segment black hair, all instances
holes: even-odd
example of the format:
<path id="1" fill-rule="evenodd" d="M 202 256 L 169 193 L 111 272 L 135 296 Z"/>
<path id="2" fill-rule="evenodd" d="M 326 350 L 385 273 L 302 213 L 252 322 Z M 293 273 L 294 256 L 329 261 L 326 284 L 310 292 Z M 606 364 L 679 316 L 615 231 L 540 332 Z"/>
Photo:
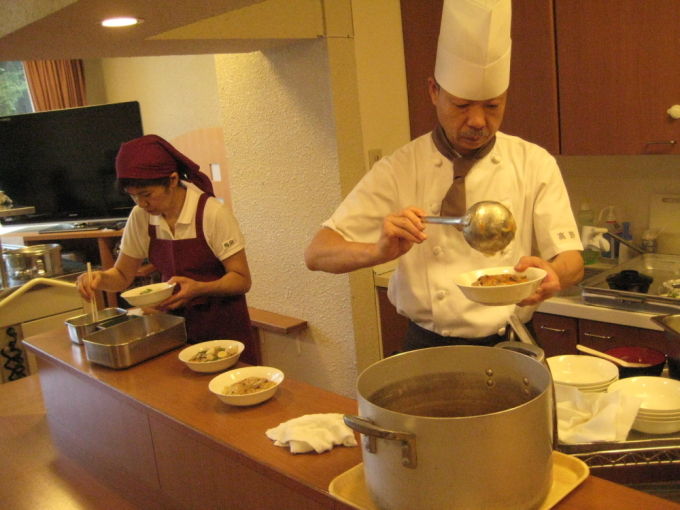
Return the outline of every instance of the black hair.
<path id="1" fill-rule="evenodd" d="M 161 186 L 168 187 L 170 183 L 170 176 L 166 176 L 168 177 L 164 177 L 149 179 L 125 178 L 120 178 L 116 180 L 116 187 L 119 192 L 123 193 L 127 192 L 125 190 L 129 187 L 138 187 L 157 186 Z"/>

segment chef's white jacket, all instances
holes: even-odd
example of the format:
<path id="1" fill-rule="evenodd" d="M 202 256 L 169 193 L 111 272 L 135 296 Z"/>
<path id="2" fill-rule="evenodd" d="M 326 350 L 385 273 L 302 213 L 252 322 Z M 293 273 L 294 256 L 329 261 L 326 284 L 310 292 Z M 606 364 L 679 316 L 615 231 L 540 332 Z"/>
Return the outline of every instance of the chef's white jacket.
<path id="1" fill-rule="evenodd" d="M 564 183 L 555 159 L 541 147 L 498 131 L 495 145 L 489 153 L 475 165 L 465 178 L 466 206 L 485 200 L 499 201 L 510 209 L 517 223 L 516 237 L 503 252 L 492 256 L 487 256 L 471 248 L 464 239 L 462 233 L 452 226 L 432 224 L 425 226 L 428 239 L 399 258 L 396 270 L 389 282 L 388 296 L 398 311 L 422 327 L 445 336 L 477 338 L 493 334 L 506 324 L 515 306 L 487 306 L 474 303 L 466 298 L 452 281 L 455 274 L 485 267 L 515 265 L 521 256 L 535 254 L 545 259 L 550 259 L 563 251 L 583 249 Z M 323 225 L 336 231 L 346 240 L 357 242 L 377 242 L 384 217 L 410 206 L 420 207 L 429 215 L 439 215 L 442 201 L 452 182 L 452 163 L 439 153 L 429 133 L 414 140 L 376 163 L 344 200 L 332 216 Z"/>

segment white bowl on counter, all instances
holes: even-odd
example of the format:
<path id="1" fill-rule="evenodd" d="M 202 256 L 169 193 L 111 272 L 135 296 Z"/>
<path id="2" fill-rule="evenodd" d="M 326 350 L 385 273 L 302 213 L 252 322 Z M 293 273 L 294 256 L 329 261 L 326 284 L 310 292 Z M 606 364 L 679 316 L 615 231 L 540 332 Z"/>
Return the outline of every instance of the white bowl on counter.
<path id="1" fill-rule="evenodd" d="M 196 372 L 203 373 L 212 373 L 225 370 L 231 367 L 237 363 L 245 347 L 242 342 L 234 340 L 211 340 L 191 345 L 183 349 L 178 355 L 179 360 L 183 362 L 187 367 Z"/>
<path id="2" fill-rule="evenodd" d="M 531 267 L 522 273 L 516 272 L 512 266 L 501 266 L 474 270 L 459 274 L 454 278 L 454 282 L 467 298 L 475 302 L 482 304 L 496 306 L 511 305 L 519 302 L 533 294 L 547 274 L 545 270 L 539 268 Z M 488 286 L 474 285 L 480 277 L 490 275 L 512 275 L 525 276 L 527 281 L 517 283 Z"/>
<path id="3" fill-rule="evenodd" d="M 578 354 L 580 355 L 563 355 L 550 357 L 546 359 L 555 383 L 572 386 L 586 392 L 599 392 L 606 391 L 609 386 L 618 380 L 619 372 L 618 367 L 612 362 L 594 356 Z"/>
<path id="4" fill-rule="evenodd" d="M 668 378 L 656 376 L 639 376 L 619 380 L 608 388 L 609 392 L 619 391 L 626 395 L 636 398 L 640 400 L 640 407 L 632 427 L 635 430 L 650 434 L 669 434 L 680 431 L 680 381 Z"/>
<path id="5" fill-rule="evenodd" d="M 264 366 L 252 366 L 231 370 L 215 377 L 209 382 L 209 390 L 219 398 L 223 402 L 235 406 L 249 406 L 258 404 L 266 401 L 273 397 L 277 391 L 279 386 L 284 379 L 284 375 L 282 371 L 276 368 Z M 228 391 L 231 386 L 248 378 L 261 378 L 275 383 L 267 388 L 243 394 L 227 394 Z"/>

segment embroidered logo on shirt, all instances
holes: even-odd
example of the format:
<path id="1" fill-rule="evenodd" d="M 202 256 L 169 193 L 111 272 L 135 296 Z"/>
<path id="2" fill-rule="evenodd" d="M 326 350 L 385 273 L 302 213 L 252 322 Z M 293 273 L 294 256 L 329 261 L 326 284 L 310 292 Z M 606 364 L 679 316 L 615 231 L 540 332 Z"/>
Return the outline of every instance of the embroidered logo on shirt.
<path id="1" fill-rule="evenodd" d="M 235 240 L 231 239 L 224 242 L 223 245 L 224 248 L 228 248 L 234 245 L 235 244 Z"/>

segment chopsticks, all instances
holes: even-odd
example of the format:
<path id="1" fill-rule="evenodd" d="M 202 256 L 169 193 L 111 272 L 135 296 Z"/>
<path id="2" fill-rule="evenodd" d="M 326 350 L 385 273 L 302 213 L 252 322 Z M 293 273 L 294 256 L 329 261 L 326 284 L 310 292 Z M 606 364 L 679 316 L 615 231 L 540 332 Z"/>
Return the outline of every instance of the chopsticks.
<path id="1" fill-rule="evenodd" d="M 98 313 L 96 301 L 96 297 L 94 293 L 90 301 L 91 308 L 91 312 L 94 322 L 98 321 Z M 87 266 L 88 280 L 91 284 L 92 280 L 92 270 L 91 263 L 87 261 Z"/>

